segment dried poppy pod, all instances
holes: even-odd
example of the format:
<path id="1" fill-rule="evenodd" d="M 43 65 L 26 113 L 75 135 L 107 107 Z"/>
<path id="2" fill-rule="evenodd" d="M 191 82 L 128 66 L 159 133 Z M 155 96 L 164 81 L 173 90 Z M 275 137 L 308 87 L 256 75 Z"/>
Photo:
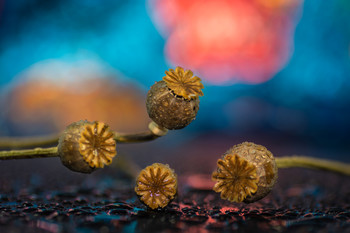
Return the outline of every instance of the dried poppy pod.
<path id="1" fill-rule="evenodd" d="M 232 202 L 244 202 L 249 203 L 257 201 L 266 196 L 272 189 L 277 179 L 277 166 L 274 158 L 271 152 L 269 151 L 263 146 L 248 142 L 241 143 L 243 144 L 236 145 L 231 148 L 224 154 L 223 158 L 218 160 L 217 164 L 218 166 L 217 171 L 213 172 L 212 179 L 217 182 L 213 188 L 214 191 L 221 193 L 221 198 L 226 199 Z"/>
<path id="2" fill-rule="evenodd" d="M 73 171 L 84 173 L 90 173 L 97 168 L 102 168 L 106 165 L 109 165 L 116 154 L 116 143 L 113 138 L 113 133 L 105 123 L 95 121 L 95 122 L 82 121 L 83 120 L 70 124 L 59 139 L 58 152 L 62 162 L 66 167 Z"/>
<path id="3" fill-rule="evenodd" d="M 154 163 L 141 171 L 136 180 L 135 191 L 141 201 L 147 206 L 152 209 L 163 208 L 167 206 L 175 197 L 177 192 L 177 176 L 174 171 L 167 165 L 159 163 Z"/>
<path id="4" fill-rule="evenodd" d="M 192 75 L 194 74 L 190 70 L 184 71 L 182 67 L 177 67 L 175 70 L 171 69 L 169 71 L 165 71 L 166 76 L 163 77 L 163 81 L 156 82 L 150 89 L 147 96 L 146 105 L 149 116 L 152 120 L 160 126 L 171 130 L 174 129 L 179 129 L 183 128 L 192 122 L 195 118 L 199 108 L 199 96 L 203 96 L 203 85 L 200 78 Z"/>

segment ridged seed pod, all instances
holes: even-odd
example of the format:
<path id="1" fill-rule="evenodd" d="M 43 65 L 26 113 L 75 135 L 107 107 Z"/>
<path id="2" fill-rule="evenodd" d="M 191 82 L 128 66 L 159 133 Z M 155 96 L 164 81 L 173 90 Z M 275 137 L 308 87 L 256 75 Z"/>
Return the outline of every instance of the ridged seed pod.
<path id="1" fill-rule="evenodd" d="M 147 96 L 146 105 L 149 116 L 152 120 L 160 126 L 171 130 L 174 129 L 179 129 L 183 128 L 189 124 L 194 120 L 199 109 L 199 99 L 198 97 L 203 95 L 202 88 L 203 90 L 203 84 L 201 83 L 201 79 L 193 75 L 192 71 L 189 70 L 185 71 L 182 67 L 177 67 L 175 70 L 171 69 L 165 72 L 166 74 L 162 81 L 156 82 L 150 89 Z"/>
<path id="2" fill-rule="evenodd" d="M 109 165 L 116 154 L 116 143 L 113 138 L 113 133 L 106 124 L 97 121 L 93 122 L 83 121 L 82 120 L 71 124 L 67 127 L 62 135 L 59 139 L 58 152 L 62 162 L 66 167 L 73 171 L 84 173 L 91 173 L 97 168 L 102 168 L 106 165 Z"/>
<path id="3" fill-rule="evenodd" d="M 174 171 L 167 165 L 159 163 L 154 163 L 141 171 L 136 180 L 135 191 L 139 198 L 141 202 L 145 204 L 148 207 L 152 209 L 164 208 L 175 198 L 177 191 L 177 176 Z"/>
<path id="4" fill-rule="evenodd" d="M 236 145 L 229 149 L 217 163 L 218 166 L 217 171 L 213 172 L 212 179 L 217 182 L 213 188 L 214 191 L 221 193 L 221 198 L 226 199 L 232 202 L 244 202 L 249 203 L 257 201 L 266 196 L 272 189 L 277 179 L 278 175 L 277 166 L 274 158 L 271 152 L 267 150 L 264 146 L 259 145 L 249 142 L 245 142 L 241 144 Z"/>

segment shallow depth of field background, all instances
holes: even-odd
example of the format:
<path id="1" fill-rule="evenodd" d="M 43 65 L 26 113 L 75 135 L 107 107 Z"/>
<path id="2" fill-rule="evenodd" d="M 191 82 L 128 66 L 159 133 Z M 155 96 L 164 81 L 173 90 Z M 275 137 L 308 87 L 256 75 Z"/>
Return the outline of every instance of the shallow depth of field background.
<path id="1" fill-rule="evenodd" d="M 147 90 L 154 82 L 162 79 L 165 70 L 179 66 L 190 69 L 202 79 L 205 87 L 197 118 L 185 129 L 171 132 L 165 137 L 149 143 L 134 145 L 117 145 L 118 152 L 138 159 L 141 166 L 156 162 L 174 163 L 188 159 L 188 163 L 175 165 L 181 172 L 191 168 L 190 161 L 203 157 L 204 173 L 215 167 L 215 160 L 231 146 L 242 141 L 252 141 L 264 145 L 277 155 L 303 154 L 349 162 L 350 98 L 350 2 L 345 0 L 327 1 L 305 0 L 223 0 L 217 1 L 157 0 L 139 1 L 103 0 L 51 0 L 0 0 L 0 136 L 17 136 L 40 135 L 59 131 L 72 122 L 83 119 L 104 121 L 115 130 L 126 132 L 135 132 L 146 129 L 149 121 L 144 104 Z"/>

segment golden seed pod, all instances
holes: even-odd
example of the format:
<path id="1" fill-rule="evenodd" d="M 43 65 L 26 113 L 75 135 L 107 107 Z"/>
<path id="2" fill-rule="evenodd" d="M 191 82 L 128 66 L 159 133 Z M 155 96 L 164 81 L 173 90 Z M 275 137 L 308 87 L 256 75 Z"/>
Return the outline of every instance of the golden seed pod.
<path id="1" fill-rule="evenodd" d="M 163 208 L 167 206 L 175 197 L 177 192 L 177 176 L 174 171 L 167 165 L 159 163 L 154 163 L 141 171 L 136 180 L 135 191 L 141 201 L 147 206 L 152 209 Z"/>
<path id="2" fill-rule="evenodd" d="M 106 165 L 111 164 L 113 158 L 116 154 L 116 143 L 113 137 L 113 133 L 106 124 L 97 121 L 93 122 L 83 121 L 82 120 L 71 124 L 67 127 L 62 135 L 59 139 L 58 152 L 62 162 L 66 167 L 73 171 L 84 173 L 90 173 L 97 168 L 102 168 Z"/>
<path id="3" fill-rule="evenodd" d="M 156 82 L 150 89 L 147 95 L 146 105 L 149 116 L 152 120 L 160 126 L 171 130 L 174 129 L 179 129 L 183 128 L 192 122 L 195 118 L 199 108 L 199 96 L 203 96 L 201 79 L 193 75 L 192 71 L 189 70 L 185 71 L 182 67 L 177 67 L 175 70 L 171 69 L 165 72 L 166 74 L 162 81 Z"/>
<path id="4" fill-rule="evenodd" d="M 213 172 L 212 178 L 216 183 L 213 188 L 214 191 L 221 193 L 221 198 L 226 199 L 232 202 L 244 202 L 249 203 L 257 201 L 266 196 L 272 189 L 277 179 L 278 175 L 277 166 L 274 158 L 271 152 L 267 150 L 264 146 L 259 145 L 249 142 L 244 142 L 244 143 L 236 145 L 229 149 L 217 163 L 218 166 L 217 171 Z"/>

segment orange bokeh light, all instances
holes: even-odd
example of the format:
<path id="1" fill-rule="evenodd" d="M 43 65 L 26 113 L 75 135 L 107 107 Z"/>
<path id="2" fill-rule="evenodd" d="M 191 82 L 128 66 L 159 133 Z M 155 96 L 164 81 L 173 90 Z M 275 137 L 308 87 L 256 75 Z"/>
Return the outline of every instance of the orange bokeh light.
<path id="1" fill-rule="evenodd" d="M 19 131 L 24 134 L 31 134 L 41 132 L 57 132 L 62 130 L 68 125 L 75 121 L 84 120 L 94 121 L 97 120 L 106 123 L 113 129 L 122 132 L 132 132 L 146 129 L 150 120 L 147 114 L 145 104 L 145 91 L 136 87 L 130 83 L 122 82 L 114 72 L 106 74 L 103 69 L 94 69 L 95 63 L 88 63 L 83 65 L 66 63 L 57 61 L 52 61 L 37 64 L 25 71 L 18 80 L 19 81 L 12 89 L 6 97 L 6 118 L 15 132 Z"/>

